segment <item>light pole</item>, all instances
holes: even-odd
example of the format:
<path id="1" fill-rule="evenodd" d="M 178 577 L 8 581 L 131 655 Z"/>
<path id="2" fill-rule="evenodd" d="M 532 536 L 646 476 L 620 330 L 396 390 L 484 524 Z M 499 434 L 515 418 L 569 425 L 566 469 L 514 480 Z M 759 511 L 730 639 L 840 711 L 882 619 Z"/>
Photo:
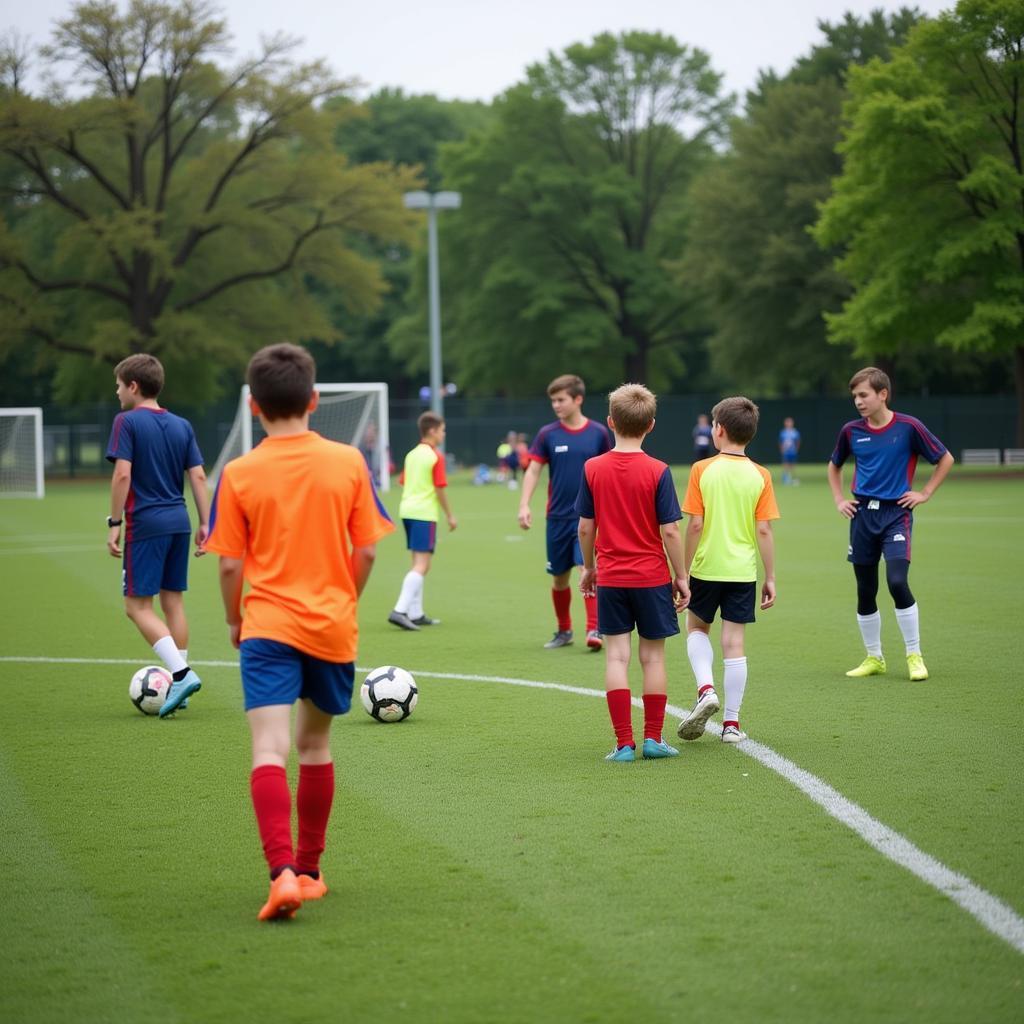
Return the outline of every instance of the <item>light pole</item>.
<path id="1" fill-rule="evenodd" d="M 461 193 L 449 191 L 431 193 L 423 190 L 404 193 L 404 206 L 409 209 L 426 209 L 428 216 L 428 268 L 429 302 L 430 370 L 431 409 L 443 418 L 443 399 L 440 312 L 440 288 L 437 225 L 437 211 L 443 209 L 458 209 L 461 205 Z"/>

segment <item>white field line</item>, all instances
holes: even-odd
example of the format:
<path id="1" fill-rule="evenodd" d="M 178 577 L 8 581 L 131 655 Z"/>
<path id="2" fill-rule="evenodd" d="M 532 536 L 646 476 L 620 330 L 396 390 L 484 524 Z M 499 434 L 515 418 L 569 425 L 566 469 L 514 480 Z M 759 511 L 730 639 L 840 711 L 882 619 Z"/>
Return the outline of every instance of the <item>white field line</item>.
<path id="1" fill-rule="evenodd" d="M 830 815 L 849 828 L 874 849 L 950 899 L 978 921 L 982 926 L 1020 952 L 1024 954 L 1024 920 L 1013 908 L 926 853 L 900 834 L 875 819 L 863 809 L 823 781 L 763 744 L 748 739 L 735 748 L 775 772 L 802 792 Z M 539 689 L 554 690 L 587 697 L 604 698 L 604 691 L 561 684 L 507 677 L 410 670 L 417 677 L 504 684 Z M 138 659 L 63 658 L 0 656 L 0 663 L 95 664 L 138 665 Z M 192 661 L 194 666 L 237 668 L 237 661 Z M 668 704 L 666 713 L 682 718 L 689 710 Z M 708 730 L 720 735 L 720 726 L 709 722 Z M 633 705 L 642 708 L 642 699 L 633 698 Z M 365 666 L 356 668 L 360 672 L 369 671 Z"/>

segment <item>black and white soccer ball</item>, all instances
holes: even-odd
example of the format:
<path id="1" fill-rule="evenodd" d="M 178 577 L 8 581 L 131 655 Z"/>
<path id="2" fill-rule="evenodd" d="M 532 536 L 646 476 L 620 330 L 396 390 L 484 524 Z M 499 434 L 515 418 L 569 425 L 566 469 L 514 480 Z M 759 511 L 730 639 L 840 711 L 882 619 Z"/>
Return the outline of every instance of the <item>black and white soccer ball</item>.
<path id="1" fill-rule="evenodd" d="M 418 691 L 414 678 L 407 670 L 393 666 L 381 666 L 370 671 L 361 687 L 360 696 L 365 709 L 375 720 L 386 723 L 402 721 L 410 716 L 417 703 Z"/>
<path id="2" fill-rule="evenodd" d="M 129 695 L 132 703 L 143 715 L 157 715 L 166 699 L 172 684 L 171 674 L 164 668 L 157 666 L 147 666 L 138 670 L 132 677 L 129 688 Z"/>

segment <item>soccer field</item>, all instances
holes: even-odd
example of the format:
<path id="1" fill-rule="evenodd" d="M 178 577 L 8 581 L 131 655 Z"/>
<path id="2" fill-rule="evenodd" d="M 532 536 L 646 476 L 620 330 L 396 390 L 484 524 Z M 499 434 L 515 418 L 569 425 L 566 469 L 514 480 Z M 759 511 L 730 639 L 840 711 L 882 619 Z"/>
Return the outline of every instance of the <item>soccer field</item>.
<path id="1" fill-rule="evenodd" d="M 862 659 L 844 522 L 833 508 L 822 467 L 801 467 L 802 487 L 778 488 L 777 605 L 748 630 L 749 679 L 742 720 L 752 742 L 729 748 L 710 733 L 669 761 L 606 764 L 612 737 L 603 695 L 603 659 L 582 645 L 582 599 L 575 598 L 576 645 L 545 652 L 554 623 L 544 566 L 542 496 L 534 498 L 535 529 L 524 535 L 516 525 L 517 493 L 456 478 L 450 492 L 459 530 L 441 535 L 424 605 L 443 625 L 407 634 L 386 623 L 409 559 L 399 535 L 385 540 L 361 607 L 360 668 L 398 663 L 418 677 L 420 704 L 409 722 L 380 726 L 357 707 L 332 734 L 338 785 L 323 869 L 331 893 L 287 923 L 257 923 L 267 879 L 248 793 L 249 752 L 235 652 L 227 642 L 213 556 L 191 562 L 190 654 L 204 681 L 188 710 L 165 722 L 139 716 L 126 697 L 131 672 L 154 657 L 122 612 L 119 565 L 105 553 L 106 484 L 51 485 L 44 501 L 0 501 L 0 821 L 0 856 L 5 867 L 0 1017 L 3 1022 L 621 1022 L 1018 1022 L 1024 1019 L 1024 708 L 1021 700 L 1024 606 L 1024 482 L 1014 477 L 957 471 L 916 517 L 911 585 L 921 606 L 923 650 L 932 678 L 910 684 L 889 595 L 880 593 L 888 676 L 853 681 L 843 673 Z M 694 688 L 682 638 L 668 641 L 670 708 L 691 705 Z"/>

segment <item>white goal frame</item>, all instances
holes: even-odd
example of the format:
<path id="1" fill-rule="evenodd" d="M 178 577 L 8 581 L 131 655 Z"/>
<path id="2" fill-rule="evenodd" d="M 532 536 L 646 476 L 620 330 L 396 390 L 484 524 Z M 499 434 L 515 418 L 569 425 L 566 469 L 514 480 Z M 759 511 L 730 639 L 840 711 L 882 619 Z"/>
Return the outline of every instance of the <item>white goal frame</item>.
<path id="1" fill-rule="evenodd" d="M 34 422 L 33 426 L 34 440 L 33 448 L 35 464 L 34 469 L 34 488 L 26 490 L 13 490 L 9 491 L 0 486 L 0 498 L 7 497 L 23 497 L 43 498 L 45 493 L 44 470 L 43 428 L 42 408 L 38 407 L 9 407 L 0 409 L 0 418 L 31 418 Z"/>
<path id="2" fill-rule="evenodd" d="M 379 491 L 388 491 L 390 487 L 390 440 L 388 398 L 388 384 L 380 382 L 361 383 L 336 382 L 315 383 L 314 388 L 321 396 L 348 393 L 375 393 L 377 397 L 377 441 L 379 456 L 379 467 L 374 483 Z M 217 478 L 228 460 L 227 453 L 233 448 L 241 448 L 241 454 L 252 450 L 254 438 L 254 420 L 249 404 L 250 392 L 249 385 L 242 385 L 234 422 L 211 474 L 211 478 Z M 357 445 L 369 422 L 372 406 L 368 403 L 359 420 L 353 443 Z M 311 416 L 311 429 L 316 430 L 316 411 Z"/>

